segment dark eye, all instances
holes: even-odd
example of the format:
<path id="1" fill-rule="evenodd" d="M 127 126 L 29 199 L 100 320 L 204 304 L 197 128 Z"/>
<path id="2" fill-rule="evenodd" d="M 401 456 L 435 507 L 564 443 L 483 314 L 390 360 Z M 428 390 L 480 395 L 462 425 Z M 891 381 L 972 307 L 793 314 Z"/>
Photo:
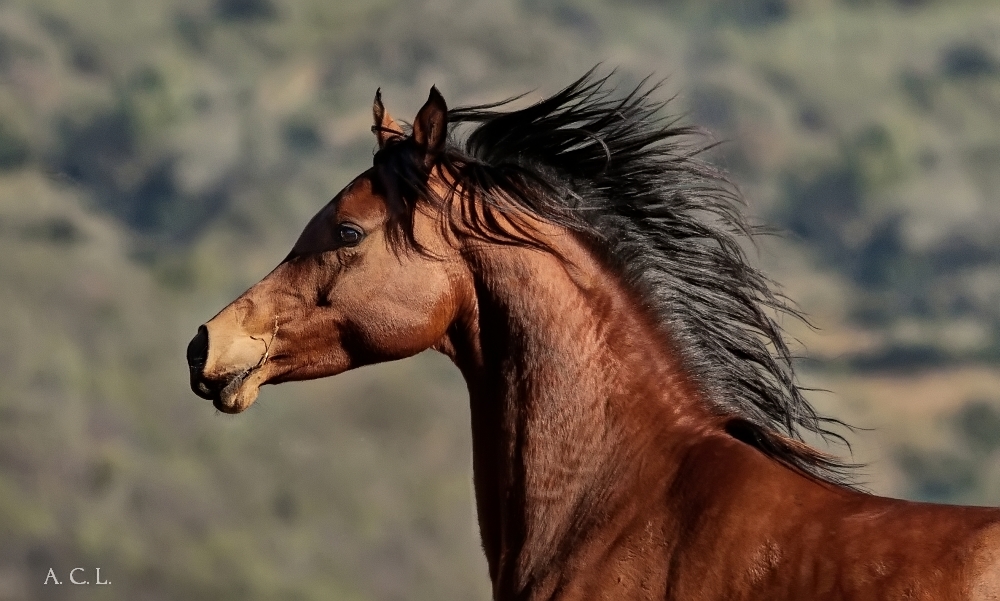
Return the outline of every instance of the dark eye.
<path id="1" fill-rule="evenodd" d="M 364 232 L 357 226 L 350 223 L 342 223 L 337 226 L 336 234 L 337 239 L 342 246 L 355 246 L 364 238 Z"/>

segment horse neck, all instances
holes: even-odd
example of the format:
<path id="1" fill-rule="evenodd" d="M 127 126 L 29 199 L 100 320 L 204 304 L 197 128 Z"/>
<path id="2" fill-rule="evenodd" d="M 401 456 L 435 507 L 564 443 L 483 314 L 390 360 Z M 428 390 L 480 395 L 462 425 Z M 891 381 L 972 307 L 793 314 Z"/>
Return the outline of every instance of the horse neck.
<path id="1" fill-rule="evenodd" d="M 572 545 L 592 527 L 597 516 L 609 516 L 638 501 L 628 493 L 638 486 L 666 486 L 678 468 L 682 448 L 700 431 L 714 427 L 715 421 L 659 330 L 626 290 L 576 241 L 562 235 L 561 258 L 535 250 L 513 247 L 495 247 L 476 253 L 470 261 L 474 302 L 454 327 L 448 349 L 468 381 L 471 403 L 475 484 L 481 534 L 494 585 L 517 591 L 559 567 Z M 656 483 L 642 482 L 643 477 L 656 479 Z"/>

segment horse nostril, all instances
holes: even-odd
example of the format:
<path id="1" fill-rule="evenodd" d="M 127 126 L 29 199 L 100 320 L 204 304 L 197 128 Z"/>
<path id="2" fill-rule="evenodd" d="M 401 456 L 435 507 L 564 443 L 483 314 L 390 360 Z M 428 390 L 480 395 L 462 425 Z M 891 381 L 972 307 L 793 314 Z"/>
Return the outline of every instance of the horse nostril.
<path id="1" fill-rule="evenodd" d="M 206 363 L 208 354 L 208 332 L 206 326 L 200 326 L 196 335 L 190 342 L 187 348 L 187 362 L 191 370 L 200 372 L 204 367 Z"/>

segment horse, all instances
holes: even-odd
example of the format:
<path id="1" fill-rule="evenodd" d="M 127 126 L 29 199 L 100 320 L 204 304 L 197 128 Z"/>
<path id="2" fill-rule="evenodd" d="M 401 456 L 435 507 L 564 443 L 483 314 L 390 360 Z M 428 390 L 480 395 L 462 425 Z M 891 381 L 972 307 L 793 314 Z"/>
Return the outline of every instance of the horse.
<path id="1" fill-rule="evenodd" d="M 224 413 L 240 413 L 253 403 L 261 385 L 324 377 L 434 349 L 451 358 L 467 382 L 471 412 L 473 479 L 479 528 L 495 600 L 653 599 L 666 600 L 1000 599 L 1000 509 L 919 503 L 874 496 L 854 484 L 855 465 L 806 444 L 807 435 L 838 436 L 839 421 L 819 414 L 804 398 L 778 318 L 797 311 L 769 278 L 749 262 L 744 247 L 757 234 L 736 187 L 704 158 L 701 131 L 669 117 L 648 81 L 622 93 L 592 71 L 559 92 L 523 109 L 509 106 L 516 99 L 451 109 L 435 87 L 411 124 L 403 127 L 388 114 L 377 91 L 372 111 L 377 148 L 371 167 L 355 178 L 310 220 L 287 256 L 266 276 L 198 329 L 187 350 L 192 390 Z"/>

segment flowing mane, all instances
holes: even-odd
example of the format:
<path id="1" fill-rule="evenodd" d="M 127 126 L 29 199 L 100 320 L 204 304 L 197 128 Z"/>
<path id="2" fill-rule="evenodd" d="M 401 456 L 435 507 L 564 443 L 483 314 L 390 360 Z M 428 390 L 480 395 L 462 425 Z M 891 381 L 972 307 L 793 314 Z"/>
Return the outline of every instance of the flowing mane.
<path id="1" fill-rule="evenodd" d="M 519 210 L 574 231 L 635 292 L 675 344 L 684 364 L 716 411 L 730 418 L 728 432 L 794 469 L 829 482 L 851 484 L 852 467 L 803 443 L 804 433 L 844 440 L 829 428 L 843 423 L 818 414 L 804 397 L 795 377 L 792 356 L 775 317 L 783 314 L 799 317 L 766 276 L 748 262 L 740 242 L 760 232 L 742 213 L 743 200 L 724 174 L 698 157 L 713 145 L 704 143 L 699 131 L 662 115 L 665 103 L 650 98 L 658 86 L 642 83 L 625 97 L 613 97 L 607 77 L 595 78 L 592 71 L 557 94 L 521 110 L 502 110 L 517 97 L 497 103 L 448 110 L 450 141 L 435 163 L 455 186 L 445 195 L 429 190 L 427 170 L 410 147 L 411 138 L 387 146 L 375 154 L 375 163 L 390 200 L 391 239 L 399 249 L 416 247 L 412 229 L 414 209 L 419 202 L 462 203 L 463 230 L 502 243 L 545 246 L 515 219 Z"/>

